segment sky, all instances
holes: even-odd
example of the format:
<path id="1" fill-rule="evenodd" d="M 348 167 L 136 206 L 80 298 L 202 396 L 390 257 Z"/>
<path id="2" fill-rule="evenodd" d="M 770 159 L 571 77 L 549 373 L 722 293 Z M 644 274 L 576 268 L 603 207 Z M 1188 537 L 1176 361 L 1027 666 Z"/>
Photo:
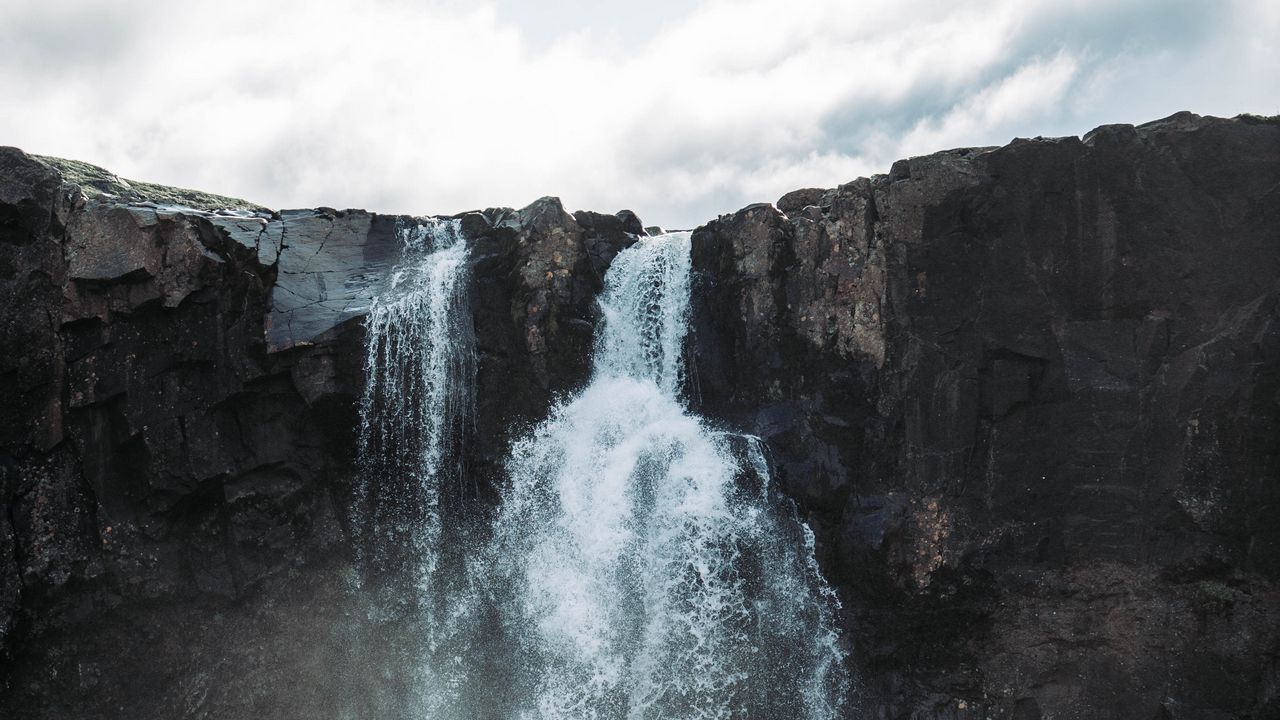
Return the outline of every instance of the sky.
<path id="1" fill-rule="evenodd" d="M 646 223 L 681 229 L 800 187 L 829 187 L 888 169 L 894 160 L 954 147 L 1003 144 L 1016 137 L 1080 135 L 1103 123 L 1144 123 L 1183 110 L 1222 116 L 1280 113 L 1280 3 L 1275 0 L 651 0 L 466 0 L 0 0 L 0 145 L 96 163 L 124 177 L 238 196 L 274 208 L 325 206 L 425 215 L 496 206 L 521 207 L 543 195 L 558 195 L 569 209 L 635 210 Z"/>

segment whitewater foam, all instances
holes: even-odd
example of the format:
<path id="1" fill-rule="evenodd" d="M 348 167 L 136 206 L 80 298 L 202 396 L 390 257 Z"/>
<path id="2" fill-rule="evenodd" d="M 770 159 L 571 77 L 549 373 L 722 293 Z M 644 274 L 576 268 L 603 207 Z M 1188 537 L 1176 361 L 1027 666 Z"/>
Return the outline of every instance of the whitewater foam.
<path id="1" fill-rule="evenodd" d="M 646 238 L 618 255 L 607 274 L 592 382 L 580 395 L 554 409 L 549 419 L 514 445 L 506 468 L 510 479 L 495 526 L 490 568 L 501 580 L 494 594 L 508 626 L 517 628 L 518 660 L 530 696 L 518 710 L 522 718 L 834 718 L 839 713 L 847 680 L 832 617 L 837 604 L 814 562 L 812 535 L 784 499 L 770 492 L 767 462 L 757 439 L 712 430 L 680 402 L 690 294 L 689 233 Z"/>

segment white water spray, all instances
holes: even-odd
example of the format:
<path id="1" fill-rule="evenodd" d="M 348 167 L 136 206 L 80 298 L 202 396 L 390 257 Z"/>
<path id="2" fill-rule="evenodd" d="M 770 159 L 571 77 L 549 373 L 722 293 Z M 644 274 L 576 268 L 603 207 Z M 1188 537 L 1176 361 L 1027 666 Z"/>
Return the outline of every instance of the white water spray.
<path id="1" fill-rule="evenodd" d="M 453 649 L 460 642 L 457 610 L 467 604 L 453 572 L 443 563 L 446 533 L 441 504 L 448 494 L 458 492 L 462 481 L 461 444 L 472 416 L 475 359 L 468 293 L 467 248 L 457 220 L 428 220 L 399 228 L 404 260 L 391 274 L 386 289 L 370 309 L 366 322 L 366 387 L 362 399 L 359 443 L 360 485 L 357 489 L 354 523 L 361 570 L 380 599 L 374 603 L 374 622 L 391 623 L 398 629 L 394 652 L 406 666 L 400 692 L 406 699 L 392 702 L 417 717 L 432 717 L 452 701 L 453 691 L 468 671 Z"/>
<path id="2" fill-rule="evenodd" d="M 511 480 L 498 515 L 485 572 L 494 574 L 494 600 L 516 642 L 516 682 L 523 684 L 516 714 L 523 718 L 571 719 L 618 718 L 836 718 L 841 710 L 847 680 L 832 617 L 837 602 L 813 561 L 813 536 L 770 488 L 767 463 L 756 439 L 712 431 L 680 403 L 690 290 L 690 235 L 678 233 L 646 239 L 619 254 L 609 270 L 601 303 L 605 323 L 597 341 L 593 381 L 581 395 L 555 409 L 548 420 L 514 445 L 507 469 Z"/>

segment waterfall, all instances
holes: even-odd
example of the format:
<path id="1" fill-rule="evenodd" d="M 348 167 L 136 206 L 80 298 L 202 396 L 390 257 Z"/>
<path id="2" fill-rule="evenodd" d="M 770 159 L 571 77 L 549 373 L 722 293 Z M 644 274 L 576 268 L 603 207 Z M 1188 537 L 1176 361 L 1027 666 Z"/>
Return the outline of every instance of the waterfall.
<path id="1" fill-rule="evenodd" d="M 403 261 L 394 269 L 366 319 L 366 385 L 360 405 L 359 476 L 353 519 L 362 587 L 376 597 L 369 620 L 387 627 L 381 651 L 392 656 L 391 663 L 405 665 L 388 702 L 393 712 L 428 718 L 450 701 L 452 691 L 468 673 L 455 651 L 462 633 L 457 610 L 467 605 L 467 594 L 446 554 L 457 531 L 446 526 L 441 504 L 460 493 L 463 479 L 461 445 L 472 417 L 475 358 L 472 322 L 468 298 L 468 249 L 457 220 L 428 219 L 399 227 Z"/>
<path id="2" fill-rule="evenodd" d="M 835 718 L 841 714 L 848 680 L 833 616 L 839 605 L 815 563 L 813 536 L 788 500 L 772 488 L 765 448 L 757 438 L 714 429 L 684 406 L 684 350 L 690 303 L 690 233 L 645 238 L 618 254 L 605 278 L 591 382 L 580 394 L 557 405 L 546 420 L 511 445 L 501 503 L 487 524 L 459 524 L 443 507 L 462 479 L 461 446 L 471 416 L 475 355 L 467 290 L 467 247 L 456 221 L 427 221 L 400 229 L 405 254 L 367 318 L 366 388 L 361 404 L 360 479 L 355 516 L 364 592 L 372 594 L 373 651 L 390 670 L 374 716 L 431 719 L 494 717 L 559 720 L 679 718 Z"/>
<path id="3" fill-rule="evenodd" d="M 392 542 L 364 543 L 378 551 L 408 550 L 415 567 L 415 582 L 423 582 L 434 574 L 441 532 L 439 505 L 445 482 L 460 477 L 458 447 L 471 414 L 474 379 L 474 354 L 467 290 L 467 249 L 457 221 L 430 220 L 399 228 L 405 261 L 393 270 L 385 292 L 372 304 L 366 320 L 366 385 L 360 408 L 359 456 L 361 467 L 361 498 L 368 500 L 362 521 L 376 533 L 393 534 Z M 369 559 L 376 567 L 396 560 L 385 554 Z"/>
<path id="4" fill-rule="evenodd" d="M 523 718 L 834 718 L 840 714 L 847 680 L 832 616 L 838 604 L 814 562 L 813 535 L 772 487 L 763 450 L 755 438 L 716 431 L 686 409 L 680 398 L 684 377 L 682 357 L 690 303 L 690 234 L 675 233 L 643 240 L 618 255 L 606 276 L 592 381 L 580 395 L 556 407 L 546 421 L 514 444 L 507 466 L 510 481 L 497 515 L 484 571 L 490 576 L 493 600 L 514 643 L 512 668 L 521 692 L 515 714 Z"/>

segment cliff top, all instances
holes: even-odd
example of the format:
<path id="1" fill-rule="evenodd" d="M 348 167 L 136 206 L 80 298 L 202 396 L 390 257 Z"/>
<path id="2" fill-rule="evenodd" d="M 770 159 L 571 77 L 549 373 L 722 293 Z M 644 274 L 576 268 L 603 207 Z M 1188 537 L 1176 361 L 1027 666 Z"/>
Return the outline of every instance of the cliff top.
<path id="1" fill-rule="evenodd" d="M 175 205 L 206 211 L 227 210 L 238 210 L 270 212 L 268 208 L 245 200 L 189 189 L 124 179 L 103 168 L 81 161 L 47 156 L 31 155 L 36 159 L 60 172 L 66 182 L 79 186 L 87 195 L 111 197 L 130 202 L 153 202 L 158 204 Z"/>

